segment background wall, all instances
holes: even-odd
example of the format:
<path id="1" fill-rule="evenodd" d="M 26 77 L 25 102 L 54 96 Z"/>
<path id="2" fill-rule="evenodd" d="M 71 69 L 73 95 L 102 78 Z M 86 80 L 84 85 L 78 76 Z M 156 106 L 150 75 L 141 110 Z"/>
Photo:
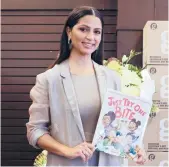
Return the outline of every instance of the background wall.
<path id="1" fill-rule="evenodd" d="M 28 122 L 28 109 L 31 104 L 31 101 L 29 97 L 29 93 L 35 82 L 35 76 L 40 73 L 45 71 L 50 64 L 52 64 L 58 53 L 61 34 L 65 20 L 69 12 L 75 7 L 79 5 L 89 5 L 94 6 L 99 9 L 104 16 L 105 26 L 104 32 L 105 40 L 105 58 L 116 56 L 116 31 L 117 9 L 117 0 L 93 0 L 92 2 L 89 0 L 73 0 L 69 1 L 65 0 L 60 1 L 54 0 L 47 1 L 43 0 L 29 1 L 23 0 L 3 0 L 2 3 L 2 76 L 2 132 L 2 165 L 14 166 L 31 166 L 35 157 L 41 150 L 37 150 L 29 145 L 26 136 L 26 130 L 25 123 Z"/>
<path id="2" fill-rule="evenodd" d="M 137 0 L 125 0 L 125 4 L 123 0 L 118 0 L 118 11 L 117 28 L 116 26 L 117 34 L 117 55 L 120 59 L 121 55 L 129 53 L 131 49 L 134 49 L 138 51 L 142 51 L 143 49 L 143 29 L 145 25 L 148 20 L 161 20 L 167 21 L 168 19 L 168 0 L 141 0 L 143 1 Z M 135 64 L 139 66 L 142 66 L 142 56 L 140 56 L 135 59 L 133 59 L 133 64 Z"/>
<path id="3" fill-rule="evenodd" d="M 167 14 L 168 8 L 167 0 L 124 0 L 98 0 L 73 0 L 69 1 L 65 0 L 60 1 L 54 0 L 47 1 L 45 0 L 28 1 L 24 0 L 2 0 L 2 66 L 2 115 L 1 113 L 2 121 L 2 139 L 2 166 L 31 166 L 35 157 L 41 150 L 37 150 L 30 146 L 27 141 L 25 124 L 28 120 L 28 109 L 31 103 L 29 96 L 29 92 L 35 82 L 35 76 L 44 71 L 53 61 L 55 59 L 59 49 L 59 44 L 62 28 L 67 15 L 75 6 L 84 5 L 89 5 L 94 6 L 99 9 L 104 16 L 104 18 L 106 25 L 104 30 L 105 40 L 105 58 L 114 57 L 120 58 L 122 54 L 127 54 L 131 49 L 135 49 L 138 51 L 142 51 L 143 45 L 143 27 L 148 20 L 168 20 Z M 142 67 L 142 55 L 132 62 Z"/>
<path id="4" fill-rule="evenodd" d="M 124 4 L 124 0 L 118 0 L 118 4 L 117 35 L 117 57 L 120 58 L 124 54 L 128 54 L 132 48 L 133 49 L 143 52 L 143 54 L 135 58 L 132 63 L 142 67 L 143 63 L 143 56 L 144 58 L 144 62 L 146 61 L 148 65 L 147 68 L 152 78 L 155 82 L 156 86 L 156 91 L 153 98 L 154 103 L 156 103 L 159 107 L 161 111 L 157 114 L 151 114 L 146 130 L 144 140 L 144 146 L 147 153 L 147 158 L 148 160 L 146 164 L 148 166 L 169 166 L 168 154 L 169 128 L 168 101 L 168 87 L 169 83 L 168 66 L 168 54 L 162 52 L 161 46 L 163 45 L 168 53 L 168 45 L 169 33 L 165 33 L 165 37 L 162 39 L 161 35 L 164 31 L 168 31 L 167 23 L 161 23 L 157 22 L 158 20 L 163 21 L 168 21 L 168 0 L 126 0 Z M 153 31 L 150 24 L 156 24 L 157 28 Z M 130 160 L 129 165 L 132 166 L 136 165 L 132 162 Z M 156 72 L 152 74 L 151 69 L 155 68 Z M 150 19 L 151 23 L 145 25 Z"/>

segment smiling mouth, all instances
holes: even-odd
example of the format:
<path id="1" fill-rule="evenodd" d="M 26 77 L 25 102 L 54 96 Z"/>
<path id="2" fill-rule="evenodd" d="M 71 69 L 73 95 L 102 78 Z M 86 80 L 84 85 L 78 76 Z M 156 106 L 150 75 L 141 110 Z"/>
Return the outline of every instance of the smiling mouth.
<path id="1" fill-rule="evenodd" d="M 96 45 L 91 43 L 82 42 L 83 46 L 86 48 L 90 49 L 94 47 Z"/>

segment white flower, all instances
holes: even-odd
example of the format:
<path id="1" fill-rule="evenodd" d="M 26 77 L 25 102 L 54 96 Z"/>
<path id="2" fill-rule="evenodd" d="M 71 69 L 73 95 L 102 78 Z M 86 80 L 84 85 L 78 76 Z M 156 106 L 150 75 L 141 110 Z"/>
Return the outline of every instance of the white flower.
<path id="1" fill-rule="evenodd" d="M 128 59 L 129 58 L 125 55 L 123 55 L 122 59 L 122 63 L 125 63 Z"/>
<path id="2" fill-rule="evenodd" d="M 121 89 L 122 93 L 127 94 L 125 95 L 139 96 L 140 94 L 140 89 L 136 86 L 130 86 L 126 87 L 126 85 L 122 85 Z"/>
<path id="3" fill-rule="evenodd" d="M 121 71 L 123 72 L 121 72 L 122 74 L 122 78 L 121 79 L 123 84 L 124 81 L 125 85 L 130 85 L 131 84 L 135 85 L 140 86 L 141 82 L 141 78 L 139 77 L 135 71 L 131 71 L 127 69 L 124 67 L 123 67 Z"/>
<path id="4" fill-rule="evenodd" d="M 122 67 L 119 63 L 118 61 L 112 60 L 114 61 L 110 61 L 107 65 L 108 68 L 116 71 L 120 74 L 121 73 L 121 69 Z"/>
<path id="5" fill-rule="evenodd" d="M 109 59 L 108 64 L 106 64 L 104 65 L 111 69 L 116 71 L 119 75 L 121 78 L 121 89 L 122 93 L 129 95 L 144 97 L 146 99 L 151 99 L 152 101 L 152 97 L 155 91 L 155 83 L 152 83 L 155 81 L 152 81 L 149 74 L 148 73 L 147 69 L 141 69 L 136 66 L 129 64 L 128 64 L 128 60 L 130 60 L 135 56 L 140 54 L 142 52 L 136 52 L 133 50 L 130 51 L 130 55 L 128 58 L 125 54 L 122 58 L 122 64 L 120 61 L 112 59 Z M 158 112 L 158 108 L 156 105 L 155 107 L 153 106 L 151 110 L 151 112 Z M 126 62 L 127 64 L 125 64 Z"/>

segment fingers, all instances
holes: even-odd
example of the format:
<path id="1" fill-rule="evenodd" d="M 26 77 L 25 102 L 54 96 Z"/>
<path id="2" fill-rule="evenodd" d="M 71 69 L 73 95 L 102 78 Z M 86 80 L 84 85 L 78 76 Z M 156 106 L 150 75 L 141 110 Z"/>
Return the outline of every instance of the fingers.
<path id="1" fill-rule="evenodd" d="M 89 143 L 85 142 L 81 144 L 80 147 L 82 149 L 82 153 L 85 157 L 85 161 L 87 161 L 92 157 L 94 149 L 93 145 Z M 84 159 L 84 157 L 82 156 L 83 161 Z"/>
<path id="2" fill-rule="evenodd" d="M 93 151 L 94 151 L 94 147 L 91 143 L 87 143 L 86 141 L 86 144 L 88 147 L 89 148 Z"/>
<path id="3" fill-rule="evenodd" d="M 91 149 L 89 149 L 87 145 L 85 144 L 87 143 L 83 143 L 82 146 L 82 152 L 86 157 L 87 161 L 91 158 L 93 153 Z"/>
<path id="4" fill-rule="evenodd" d="M 82 152 L 85 157 L 85 162 L 87 162 L 91 157 L 91 156 L 86 150 L 82 150 Z"/>
<path id="5" fill-rule="evenodd" d="M 92 156 L 93 154 L 93 153 L 88 147 L 85 147 L 83 151 L 84 155 L 86 155 L 89 160 Z"/>
<path id="6" fill-rule="evenodd" d="M 80 153 L 80 157 L 82 158 L 83 162 L 86 162 L 87 160 L 85 155 L 84 155 L 82 151 Z"/>

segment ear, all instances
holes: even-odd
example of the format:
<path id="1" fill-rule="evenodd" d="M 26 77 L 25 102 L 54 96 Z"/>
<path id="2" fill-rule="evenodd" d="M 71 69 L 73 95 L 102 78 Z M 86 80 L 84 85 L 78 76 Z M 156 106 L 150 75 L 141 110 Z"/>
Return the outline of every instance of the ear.
<path id="1" fill-rule="evenodd" d="M 68 38 L 69 39 L 71 39 L 72 29 L 71 31 L 70 27 L 67 27 L 66 30 Z"/>

